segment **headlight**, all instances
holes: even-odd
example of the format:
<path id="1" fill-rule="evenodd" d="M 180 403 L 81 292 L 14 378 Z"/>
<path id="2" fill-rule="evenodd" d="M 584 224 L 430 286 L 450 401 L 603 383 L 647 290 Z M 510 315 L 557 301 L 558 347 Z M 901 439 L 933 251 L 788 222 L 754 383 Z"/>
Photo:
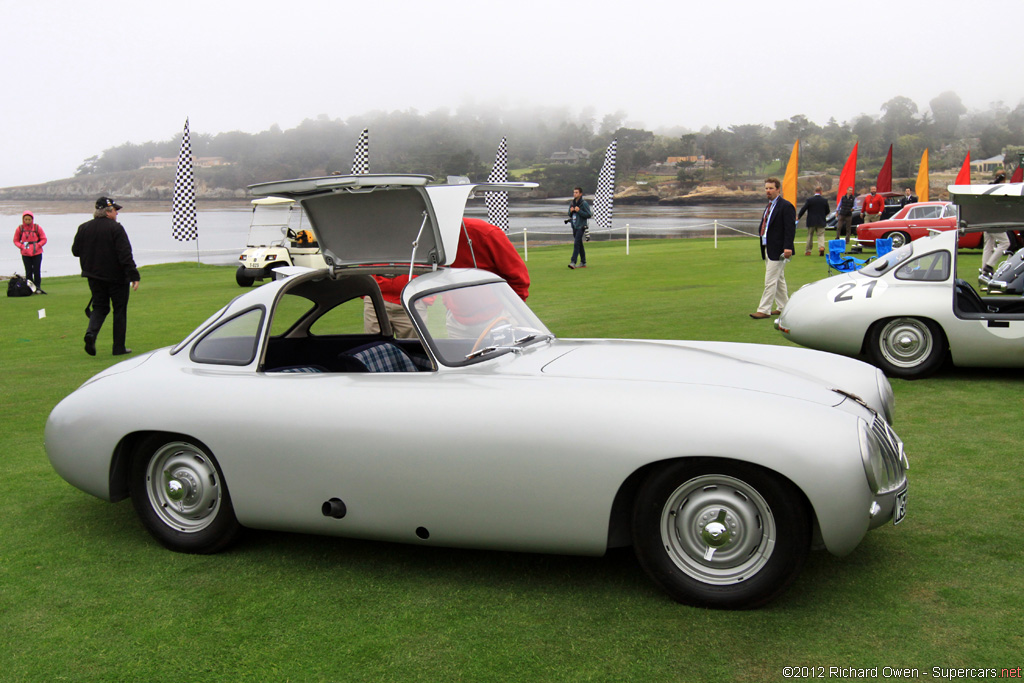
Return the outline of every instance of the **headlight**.
<path id="1" fill-rule="evenodd" d="M 881 418 L 876 416 L 874 424 L 870 425 L 863 419 L 859 420 L 858 428 L 862 458 L 868 483 L 874 493 L 884 493 L 897 489 L 902 486 L 906 479 L 907 460 L 902 447 L 902 442 Z"/>
<path id="2" fill-rule="evenodd" d="M 884 415 L 887 423 L 893 424 L 894 411 L 895 401 L 893 391 L 890 382 L 881 370 L 876 369 L 876 381 L 878 388 L 880 398 L 882 402 Z"/>

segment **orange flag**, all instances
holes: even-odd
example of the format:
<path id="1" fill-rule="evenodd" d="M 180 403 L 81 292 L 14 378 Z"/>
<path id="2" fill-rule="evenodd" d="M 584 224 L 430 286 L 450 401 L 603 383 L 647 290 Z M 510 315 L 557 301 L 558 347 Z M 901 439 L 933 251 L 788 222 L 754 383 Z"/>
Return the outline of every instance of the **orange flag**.
<path id="1" fill-rule="evenodd" d="M 795 206 L 797 199 L 797 187 L 799 148 L 799 140 L 796 140 L 792 149 L 791 155 L 788 162 L 782 184 L 782 197 Z"/>
<path id="2" fill-rule="evenodd" d="M 929 173 L 928 150 L 927 147 L 923 152 L 916 183 L 915 192 L 920 202 L 924 202 L 929 201 Z"/>
<path id="3" fill-rule="evenodd" d="M 839 202 L 846 192 L 847 188 L 855 188 L 855 181 L 857 160 L 858 142 L 854 146 L 841 172 L 836 202 L 838 207 Z"/>
<path id="4" fill-rule="evenodd" d="M 971 184 L 970 173 L 970 153 L 968 149 L 966 157 L 959 172 L 958 173 L 954 182 L 955 185 L 967 185 Z"/>

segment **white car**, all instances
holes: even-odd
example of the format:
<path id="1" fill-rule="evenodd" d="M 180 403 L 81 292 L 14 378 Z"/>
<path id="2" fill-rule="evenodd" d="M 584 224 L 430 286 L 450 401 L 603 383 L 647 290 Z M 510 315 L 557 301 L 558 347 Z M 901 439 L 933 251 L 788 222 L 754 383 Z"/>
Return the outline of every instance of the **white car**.
<path id="1" fill-rule="evenodd" d="M 981 297 L 969 282 L 957 278 L 957 242 L 972 231 L 1002 231 L 1024 227 L 1024 187 L 1020 184 L 949 186 L 949 190 L 959 208 L 961 228 L 910 242 L 855 272 L 845 273 L 803 286 L 791 299 L 774 325 L 791 340 L 803 346 L 851 356 L 865 355 L 888 375 L 903 378 L 919 378 L 936 371 L 949 356 L 957 366 L 1002 367 L 1024 367 L 1024 300 L 1019 296 Z"/>
<path id="2" fill-rule="evenodd" d="M 591 555 L 631 544 L 652 579 L 678 601 L 723 608 L 757 607 L 780 593 L 795 578 L 813 544 L 840 556 L 851 552 L 870 529 L 904 519 L 908 466 L 902 443 L 890 426 L 894 399 L 884 374 L 859 361 L 803 349 L 727 343 L 556 338 L 500 277 L 484 271 L 443 267 L 454 259 L 466 200 L 475 191 L 521 189 L 529 184 L 431 185 L 425 176 L 359 176 L 282 181 L 254 187 L 254 192 L 294 198 L 304 205 L 330 267 L 316 271 L 299 269 L 234 299 L 180 343 L 130 359 L 97 375 L 57 405 L 46 424 L 46 450 L 57 473 L 82 490 L 110 502 L 130 497 L 147 531 L 172 551 L 206 553 L 222 550 L 246 527 L 443 546 Z M 397 274 L 418 273 L 401 295 L 419 338 L 393 339 L 374 274 Z M 362 332 L 363 295 L 371 298 L 382 324 L 379 336 Z M 279 429 L 283 406 L 301 414 L 301 428 Z M 788 427 L 797 414 L 806 427 L 796 432 Z"/>

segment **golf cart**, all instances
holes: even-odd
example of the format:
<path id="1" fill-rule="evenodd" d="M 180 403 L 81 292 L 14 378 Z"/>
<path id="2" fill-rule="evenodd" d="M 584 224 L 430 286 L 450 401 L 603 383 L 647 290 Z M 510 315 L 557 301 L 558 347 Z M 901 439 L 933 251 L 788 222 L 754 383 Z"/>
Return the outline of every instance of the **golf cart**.
<path id="1" fill-rule="evenodd" d="M 241 263 L 236 271 L 236 283 L 242 287 L 250 287 L 256 280 L 273 279 L 273 271 L 278 268 L 294 265 L 318 269 L 326 266 L 318 243 L 311 230 L 302 228 L 302 211 L 291 199 L 268 197 L 252 200 L 253 210 L 247 241 L 247 249 L 238 257 Z"/>

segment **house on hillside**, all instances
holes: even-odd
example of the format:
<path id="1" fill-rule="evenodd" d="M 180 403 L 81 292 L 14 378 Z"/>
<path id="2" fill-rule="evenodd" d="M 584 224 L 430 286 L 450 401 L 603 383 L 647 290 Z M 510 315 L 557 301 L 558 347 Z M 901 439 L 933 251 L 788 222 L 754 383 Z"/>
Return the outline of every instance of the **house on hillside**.
<path id="1" fill-rule="evenodd" d="M 192 157 L 192 166 L 202 168 L 208 168 L 232 164 L 229 162 L 222 157 Z M 178 162 L 177 158 L 154 157 L 148 160 L 142 168 L 175 168 Z"/>
<path id="2" fill-rule="evenodd" d="M 570 148 L 568 152 L 554 152 L 549 158 L 550 162 L 559 163 L 574 164 L 588 161 L 591 155 L 590 151 L 580 148 Z"/>
<path id="3" fill-rule="evenodd" d="M 980 174 L 991 174 L 997 169 L 1002 169 L 1004 165 L 1004 158 L 1001 154 L 982 160 L 978 160 L 972 161 L 970 165 L 972 174 L 976 172 Z"/>

